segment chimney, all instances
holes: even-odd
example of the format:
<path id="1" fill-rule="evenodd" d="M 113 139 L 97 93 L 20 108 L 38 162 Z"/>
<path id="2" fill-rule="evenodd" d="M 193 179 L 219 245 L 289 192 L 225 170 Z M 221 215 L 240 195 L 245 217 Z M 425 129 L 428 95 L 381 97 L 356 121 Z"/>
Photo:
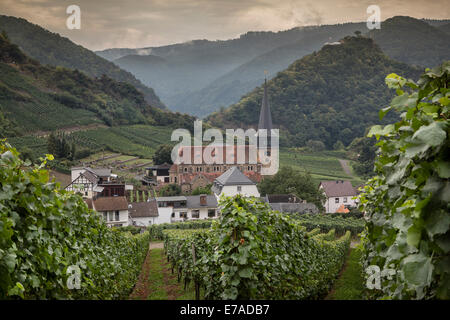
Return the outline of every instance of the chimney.
<path id="1" fill-rule="evenodd" d="M 207 205 L 207 196 L 205 194 L 201 194 L 203 195 L 200 195 L 200 205 L 205 206 Z"/>

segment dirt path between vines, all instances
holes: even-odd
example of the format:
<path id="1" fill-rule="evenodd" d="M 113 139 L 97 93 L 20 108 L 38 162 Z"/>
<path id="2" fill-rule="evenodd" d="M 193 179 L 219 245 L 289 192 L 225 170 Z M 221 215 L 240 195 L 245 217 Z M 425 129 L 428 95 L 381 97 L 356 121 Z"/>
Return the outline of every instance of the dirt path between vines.
<path id="1" fill-rule="evenodd" d="M 140 274 L 137 282 L 129 298 L 135 300 L 146 300 L 149 294 L 149 284 L 148 280 L 150 271 L 150 249 L 152 249 L 152 243 L 150 243 L 146 258 L 143 263 L 142 270 Z"/>
<path id="2" fill-rule="evenodd" d="M 149 249 L 137 282 L 129 298 L 133 300 L 147 300 L 151 296 L 150 300 L 156 297 L 159 297 L 155 299 L 175 300 L 182 295 L 182 284 L 177 282 L 177 273 L 172 274 L 172 269 L 170 264 L 161 250 L 165 247 L 162 242 L 151 242 L 149 245 Z M 160 250 L 160 254 L 156 253 Z"/>
<path id="3" fill-rule="evenodd" d="M 149 250 L 154 249 L 160 249 L 164 248 L 164 243 L 162 242 L 158 242 L 154 243 L 150 243 Z"/>
<path id="4" fill-rule="evenodd" d="M 346 174 L 352 177 L 353 177 L 353 175 L 350 167 L 348 163 L 348 160 L 338 159 L 340 163 L 341 166 Z"/>
<path id="5" fill-rule="evenodd" d="M 334 296 L 336 289 L 336 283 L 337 279 L 341 278 L 342 274 L 345 272 L 348 267 L 348 263 L 352 247 L 350 247 L 347 253 L 344 264 L 337 277 L 336 276 L 336 280 L 334 281 L 332 289 L 330 290 L 324 299 L 325 300 L 332 300 L 333 295 Z"/>

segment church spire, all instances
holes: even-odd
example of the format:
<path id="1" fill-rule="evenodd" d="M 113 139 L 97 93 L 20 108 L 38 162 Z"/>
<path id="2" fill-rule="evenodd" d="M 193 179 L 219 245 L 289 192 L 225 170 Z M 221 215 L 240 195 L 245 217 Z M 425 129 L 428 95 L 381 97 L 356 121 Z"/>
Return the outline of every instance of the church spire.
<path id="1" fill-rule="evenodd" d="M 258 126 L 258 130 L 262 129 L 266 129 L 267 131 L 267 135 L 270 135 L 272 127 L 272 120 L 271 116 L 269 100 L 268 101 L 267 86 L 267 79 L 265 79 L 264 88 L 264 93 L 261 108 L 259 122 Z"/>

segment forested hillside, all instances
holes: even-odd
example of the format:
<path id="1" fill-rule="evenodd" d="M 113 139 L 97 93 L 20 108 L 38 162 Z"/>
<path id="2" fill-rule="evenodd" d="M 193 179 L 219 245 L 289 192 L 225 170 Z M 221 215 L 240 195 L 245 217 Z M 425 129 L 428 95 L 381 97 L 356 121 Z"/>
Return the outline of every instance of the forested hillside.
<path id="1" fill-rule="evenodd" d="M 143 94 L 126 82 L 118 82 L 105 76 L 94 79 L 77 70 L 72 70 L 60 67 L 44 66 L 35 60 L 28 57 L 14 44 L 9 41 L 7 36 L 4 32 L 0 37 L 0 136 L 11 136 L 39 131 L 48 131 L 62 128 L 102 124 L 110 126 L 124 124 L 136 124 L 140 123 L 156 125 L 172 125 L 189 128 L 192 124 L 193 118 L 189 116 L 165 112 L 151 106 L 145 101 Z"/>
<path id="2" fill-rule="evenodd" d="M 249 92 L 264 82 L 264 71 L 267 71 L 269 79 L 273 77 L 279 72 L 288 67 L 291 63 L 308 54 L 320 49 L 326 42 L 332 42 L 337 41 L 347 35 L 353 35 L 355 31 L 362 30 L 365 26 L 361 23 L 345 23 L 347 24 L 329 25 L 311 28 L 303 31 L 303 36 L 299 39 L 295 39 L 287 44 L 277 47 L 254 58 L 235 68 L 229 72 L 219 77 L 210 84 L 198 91 L 193 92 L 187 96 L 181 95 L 170 98 L 166 102 L 171 106 L 180 106 L 181 110 L 185 110 L 189 113 L 200 116 L 204 116 L 216 111 L 221 107 L 230 105 L 237 102 L 243 95 Z"/>
<path id="3" fill-rule="evenodd" d="M 397 16 L 383 21 L 381 30 L 368 30 L 365 22 L 303 27 L 277 32 L 249 32 L 236 39 L 220 41 L 197 40 L 168 46 L 133 49 L 108 49 L 97 53 L 101 56 L 111 60 L 121 67 L 131 72 L 139 79 L 153 88 L 169 108 L 202 117 L 227 106 L 238 102 L 241 97 L 264 82 L 264 70 L 267 70 L 269 80 L 298 59 L 319 49 L 326 43 L 335 42 L 344 37 L 353 35 L 356 31 L 373 38 L 387 56 L 398 61 L 422 67 L 430 67 L 436 65 L 449 58 L 450 46 L 448 27 L 449 20 L 420 20 L 409 17 Z"/>
<path id="4" fill-rule="evenodd" d="M 378 111 L 390 101 L 393 93 L 385 87 L 384 79 L 388 73 L 398 72 L 414 79 L 420 75 L 421 70 L 393 60 L 387 57 L 370 38 L 361 37 L 346 37 L 338 45 L 326 45 L 319 51 L 304 57 L 294 63 L 267 83 L 271 105 L 272 118 L 275 126 L 281 129 L 281 144 L 291 146 L 303 146 L 310 140 L 321 141 L 330 149 L 338 140 L 347 145 L 356 137 L 362 136 L 367 126 L 379 122 Z M 207 119 L 213 125 L 221 127 L 244 127 L 257 126 L 263 88 L 259 87 L 254 90 L 228 109 L 211 115 Z M 393 114 L 383 120 L 391 121 L 397 116 Z"/>
<path id="5" fill-rule="evenodd" d="M 170 109 L 201 116 L 207 115 L 221 106 L 227 106 L 238 101 L 241 96 L 261 83 L 264 79 L 264 70 L 268 70 L 271 76 L 287 67 L 290 63 L 319 48 L 327 41 L 336 41 L 341 38 L 365 27 L 364 23 L 346 23 L 348 24 L 300 27 L 278 32 L 249 32 L 235 39 L 217 41 L 199 40 L 167 46 L 136 49 L 113 49 L 97 52 L 100 56 L 108 58 L 121 67 L 133 73 L 139 79 L 156 90 L 156 92 Z"/>
<path id="6" fill-rule="evenodd" d="M 121 69 L 114 64 L 100 57 L 93 52 L 81 46 L 74 43 L 68 39 L 34 24 L 30 23 L 24 19 L 0 15 L 0 32 L 5 31 L 13 43 L 17 44 L 27 55 L 45 65 L 61 66 L 72 69 L 77 69 L 92 77 L 100 77 L 104 75 L 121 82 L 126 82 L 132 85 L 142 92 L 147 102 L 154 107 L 165 109 L 164 105 L 156 95 L 152 88 L 145 86 L 130 73 Z"/>
<path id="7" fill-rule="evenodd" d="M 445 25 L 434 27 L 424 21 L 404 16 L 398 16 L 382 22 L 380 29 L 375 29 L 368 34 L 380 47 L 386 55 L 396 60 L 410 64 L 425 67 L 433 67 L 439 65 L 444 61 L 450 59 L 450 34 L 446 33 Z"/>
<path id="8" fill-rule="evenodd" d="M 445 24 L 438 27 L 438 29 L 450 35 L 450 23 Z"/>

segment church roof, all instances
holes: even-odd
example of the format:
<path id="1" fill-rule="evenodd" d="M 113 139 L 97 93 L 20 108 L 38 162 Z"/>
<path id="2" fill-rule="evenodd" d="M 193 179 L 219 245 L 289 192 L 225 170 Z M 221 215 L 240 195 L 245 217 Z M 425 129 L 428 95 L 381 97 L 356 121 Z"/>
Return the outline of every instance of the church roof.
<path id="1" fill-rule="evenodd" d="M 259 122 L 258 126 L 258 130 L 262 129 L 266 129 L 267 130 L 267 134 L 270 135 L 270 131 L 272 128 L 272 119 L 270 110 L 270 106 L 268 98 L 267 89 L 267 81 L 265 81 L 264 86 L 264 93 L 261 108 Z"/>
<path id="2" fill-rule="evenodd" d="M 216 179 L 216 180 L 219 184 L 223 186 L 234 185 L 253 185 L 256 183 L 251 180 L 245 175 L 236 167 L 232 167 Z"/>

